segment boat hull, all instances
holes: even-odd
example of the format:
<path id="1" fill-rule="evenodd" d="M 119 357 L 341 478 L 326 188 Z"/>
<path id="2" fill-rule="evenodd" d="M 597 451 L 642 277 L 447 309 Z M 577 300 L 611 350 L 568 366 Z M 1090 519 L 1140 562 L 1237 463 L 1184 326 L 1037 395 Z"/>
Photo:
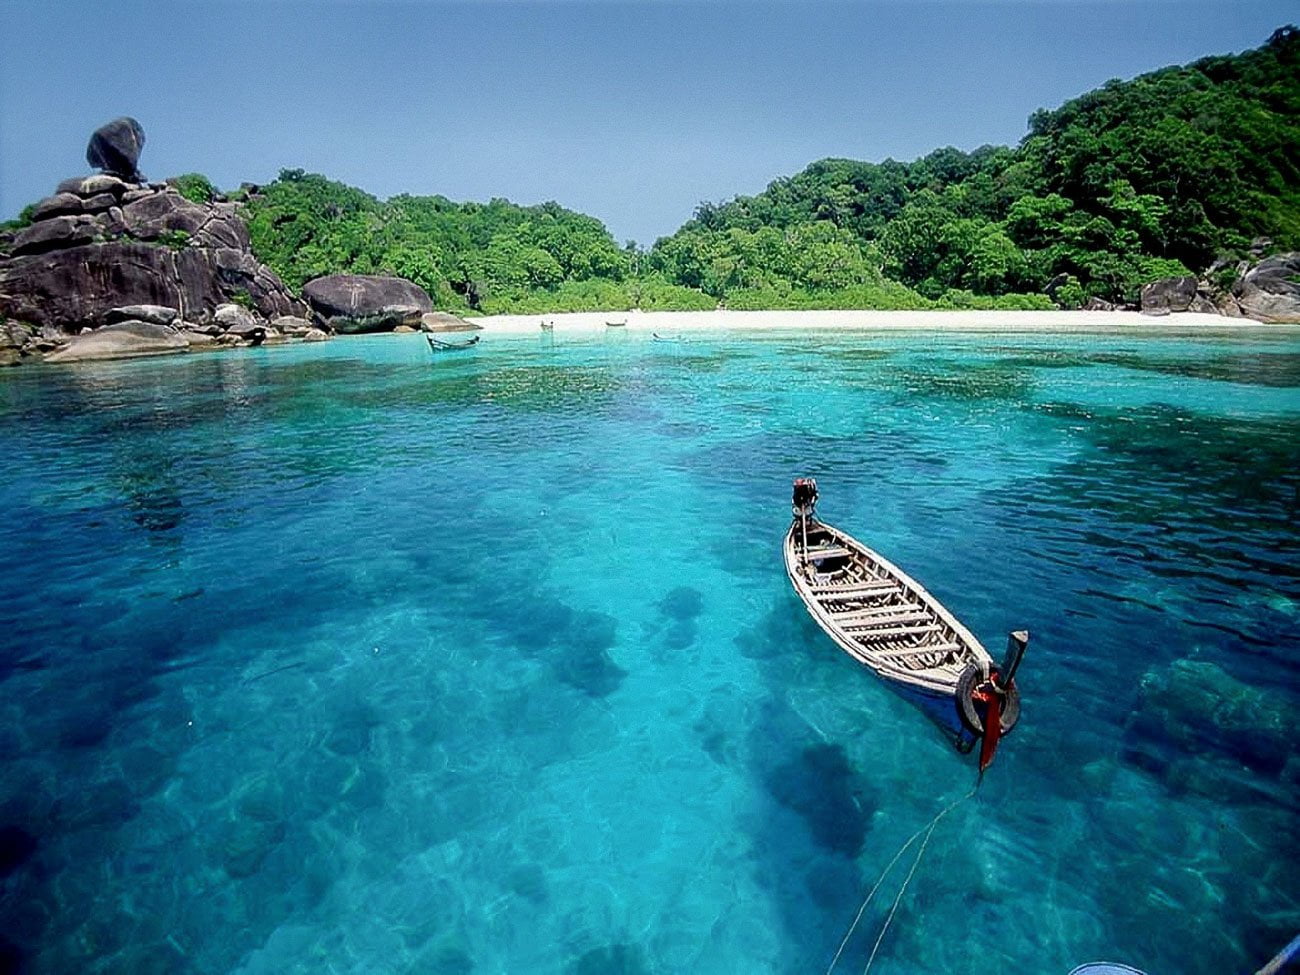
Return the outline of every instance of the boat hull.
<path id="1" fill-rule="evenodd" d="M 981 643 L 934 597 L 902 569 L 846 533 L 809 516 L 796 517 L 784 541 L 784 562 L 793 588 L 818 626 L 843 650 L 882 679 L 889 688 L 922 711 L 962 752 L 970 750 L 977 737 L 964 723 L 957 704 L 957 689 L 963 673 L 973 665 L 988 674 L 995 664 Z"/>

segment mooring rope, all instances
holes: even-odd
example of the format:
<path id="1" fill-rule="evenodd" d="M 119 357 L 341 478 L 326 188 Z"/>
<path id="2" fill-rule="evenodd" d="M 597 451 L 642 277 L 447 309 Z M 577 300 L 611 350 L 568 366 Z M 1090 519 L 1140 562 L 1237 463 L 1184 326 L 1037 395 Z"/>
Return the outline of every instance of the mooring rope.
<path id="1" fill-rule="evenodd" d="M 880 946 L 910 881 L 918 868 L 926 848 L 939 821 L 960 804 L 975 795 L 978 788 L 978 782 L 976 787 L 938 812 L 929 822 L 914 833 L 895 854 L 867 895 L 850 925 L 826 971 L 826 975 L 830 975 L 845 949 L 867 907 L 894 866 L 905 852 L 924 834 L 924 839 L 906 878 L 894 900 L 885 922 L 876 940 L 864 970 L 864 975 L 870 970 Z"/>

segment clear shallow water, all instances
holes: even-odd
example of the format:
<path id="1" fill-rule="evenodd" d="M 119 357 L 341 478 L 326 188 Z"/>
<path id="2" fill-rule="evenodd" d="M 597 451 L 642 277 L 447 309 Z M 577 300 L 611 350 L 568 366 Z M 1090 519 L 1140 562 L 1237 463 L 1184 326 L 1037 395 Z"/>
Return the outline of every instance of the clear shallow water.
<path id="1" fill-rule="evenodd" d="M 0 955 L 32 972 L 823 972 L 861 900 L 902 841 L 974 782 L 973 762 L 822 637 L 788 591 L 778 555 L 793 475 L 818 476 L 824 516 L 869 541 L 926 583 L 997 653 L 1013 626 L 1034 632 L 1023 676 L 1024 717 L 977 795 L 940 824 L 872 972 L 1064 972 L 1087 959 L 1121 959 L 1159 975 L 1253 971 L 1300 929 L 1300 760 L 1293 756 L 1300 691 L 1300 342 L 1044 336 L 714 336 L 661 344 L 624 334 L 582 340 L 498 339 L 434 363 L 418 335 L 52 371 L 17 370 L 0 377 L 0 607 Z M 902 873 L 867 912 L 837 971 L 860 971 Z"/>

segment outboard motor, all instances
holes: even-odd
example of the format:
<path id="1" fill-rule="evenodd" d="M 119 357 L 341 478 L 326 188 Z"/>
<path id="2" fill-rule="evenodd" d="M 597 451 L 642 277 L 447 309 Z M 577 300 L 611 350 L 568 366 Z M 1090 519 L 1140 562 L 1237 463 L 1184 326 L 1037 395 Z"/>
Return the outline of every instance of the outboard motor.
<path id="1" fill-rule="evenodd" d="M 800 524 L 801 531 L 800 538 L 802 551 L 806 560 L 807 544 L 807 522 L 809 517 L 815 516 L 815 510 L 818 494 L 815 478 L 796 478 L 793 483 L 792 512 L 794 517 Z"/>
<path id="2" fill-rule="evenodd" d="M 815 515 L 815 507 L 818 497 L 816 482 L 814 478 L 796 478 L 793 483 L 792 509 L 795 517 Z"/>

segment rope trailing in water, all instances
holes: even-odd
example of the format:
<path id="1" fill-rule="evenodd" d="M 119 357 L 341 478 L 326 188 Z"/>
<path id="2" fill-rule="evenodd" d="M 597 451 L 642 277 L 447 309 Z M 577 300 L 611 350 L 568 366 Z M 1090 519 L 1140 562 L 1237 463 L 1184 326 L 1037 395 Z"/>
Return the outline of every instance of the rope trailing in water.
<path id="1" fill-rule="evenodd" d="M 868 906 L 892 869 L 905 852 L 920 838 L 924 838 L 908 873 L 894 900 L 883 926 L 874 944 L 862 975 L 867 975 L 904 894 L 919 865 L 933 833 L 939 822 L 958 805 L 974 796 L 978 788 L 978 782 L 976 787 L 938 812 L 929 822 L 914 833 L 895 854 L 865 898 L 847 931 L 826 971 L 826 975 L 831 974 Z"/>

